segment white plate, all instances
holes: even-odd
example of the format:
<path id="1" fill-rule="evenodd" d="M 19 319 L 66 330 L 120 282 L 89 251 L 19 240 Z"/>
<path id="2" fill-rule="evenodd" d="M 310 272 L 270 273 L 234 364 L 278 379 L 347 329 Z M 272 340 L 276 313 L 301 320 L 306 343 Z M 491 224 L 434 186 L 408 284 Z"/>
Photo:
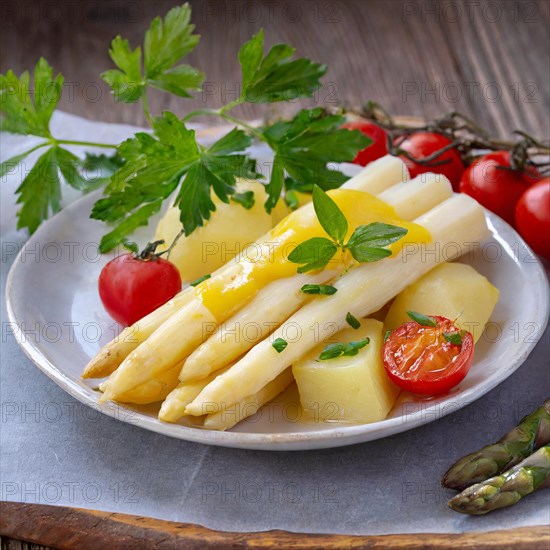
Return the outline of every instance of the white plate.
<path id="1" fill-rule="evenodd" d="M 291 391 L 231 431 L 215 432 L 178 424 L 165 424 L 156 419 L 156 406 L 137 408 L 112 404 L 98 405 L 97 381 L 82 381 L 80 375 L 85 363 L 120 330 L 104 311 L 97 294 L 97 281 L 100 270 L 113 255 L 99 256 L 96 246 L 105 229 L 102 224 L 89 218 L 90 208 L 99 195 L 94 193 L 71 204 L 40 228 L 26 243 L 10 270 L 6 289 L 8 317 L 15 326 L 15 335 L 22 348 L 34 363 L 61 387 L 76 399 L 113 417 L 168 436 L 214 445 L 267 450 L 293 450 L 335 447 L 378 439 L 425 424 L 456 410 L 479 398 L 508 377 L 523 363 L 544 331 L 548 318 L 549 301 L 547 280 L 540 262 L 514 230 L 495 215 L 487 212 L 487 219 L 493 235 L 473 256 L 461 260 L 474 266 L 500 289 L 500 300 L 493 314 L 487 337 L 477 344 L 475 362 L 467 378 L 450 394 L 442 398 L 414 401 L 400 400 L 387 420 L 365 425 L 342 425 L 302 422 Z M 153 232 L 150 227 L 138 231 L 137 240 L 145 243 Z"/>

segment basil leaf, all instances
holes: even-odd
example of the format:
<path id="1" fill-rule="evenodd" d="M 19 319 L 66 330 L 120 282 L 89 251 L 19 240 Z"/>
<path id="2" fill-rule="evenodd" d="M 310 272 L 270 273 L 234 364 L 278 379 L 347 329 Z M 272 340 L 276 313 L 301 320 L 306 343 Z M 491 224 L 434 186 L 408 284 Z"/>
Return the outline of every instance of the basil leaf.
<path id="1" fill-rule="evenodd" d="M 375 262 L 385 258 L 391 255 L 391 250 L 384 248 L 373 248 L 366 246 L 359 245 L 349 250 L 351 253 L 355 260 L 361 263 L 366 263 Z"/>
<path id="2" fill-rule="evenodd" d="M 298 268 L 298 273 L 303 273 L 314 270 L 321 269 L 326 266 L 338 250 L 338 246 L 333 242 L 328 239 L 321 237 L 313 237 L 298 245 L 288 256 L 288 260 L 294 263 L 305 265 Z"/>
<path id="3" fill-rule="evenodd" d="M 373 223 L 358 226 L 354 231 L 346 245 L 349 249 L 361 245 L 368 245 L 373 248 L 381 248 L 390 245 L 404 237 L 408 233 L 408 229 L 380 222 L 373 222 Z"/>
<path id="4" fill-rule="evenodd" d="M 342 245 L 348 230 L 348 223 L 343 213 L 331 197 L 318 186 L 316 184 L 313 189 L 313 204 L 318 219 L 321 225 L 326 232 L 333 240 Z"/>

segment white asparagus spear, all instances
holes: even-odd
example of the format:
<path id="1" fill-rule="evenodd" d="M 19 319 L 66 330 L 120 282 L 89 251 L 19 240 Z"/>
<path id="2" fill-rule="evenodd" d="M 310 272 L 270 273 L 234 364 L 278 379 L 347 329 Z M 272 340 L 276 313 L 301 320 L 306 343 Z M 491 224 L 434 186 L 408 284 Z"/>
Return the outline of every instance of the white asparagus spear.
<path id="1" fill-rule="evenodd" d="M 189 303 L 176 312 L 150 335 L 147 339 L 128 355 L 109 379 L 106 385 L 106 390 L 102 397 L 102 401 L 114 399 L 150 379 L 155 377 L 184 359 L 209 336 L 207 329 L 211 331 L 231 316 L 231 311 L 223 310 L 217 313 L 217 318 L 206 308 L 198 298 L 193 298 Z M 385 160 L 379 159 L 378 170 L 370 169 L 371 176 L 357 176 L 349 180 L 359 189 L 368 190 L 372 184 L 379 188 L 388 188 L 387 181 L 394 183 L 398 175 L 397 167 L 402 165 L 402 161 L 384 157 Z M 216 285 L 222 288 L 229 287 L 234 278 L 250 264 L 249 257 L 241 255 L 219 270 L 218 274 L 210 279 L 209 284 Z M 310 202 L 299 209 L 301 213 L 296 215 L 307 219 L 314 216 L 313 206 Z M 262 246 L 261 250 L 267 263 L 272 252 L 271 246 Z M 391 178 L 382 179 L 384 165 L 390 166 Z M 269 233 L 259 240 L 265 243 L 271 239 L 271 234 Z M 258 261 L 256 254 L 252 254 L 251 257 Z M 203 324 L 202 328 L 196 325 Z M 364 172 L 370 172 L 367 168 Z"/>
<path id="2" fill-rule="evenodd" d="M 185 407 L 197 397 L 207 384 L 211 382 L 214 378 L 227 370 L 228 367 L 212 373 L 207 377 L 202 379 L 184 383 L 180 383 L 170 392 L 171 400 L 165 400 L 162 405 L 158 416 L 161 421 L 170 422 L 177 422 L 184 414 Z"/>
<path id="3" fill-rule="evenodd" d="M 144 383 L 117 397 L 117 401 L 123 403 L 130 403 L 142 405 L 159 402 L 163 402 L 170 393 L 175 389 L 179 382 L 178 376 L 180 370 L 179 366 L 175 366 L 156 377 L 151 378 Z M 99 391 L 104 392 L 107 387 L 108 381 L 106 380 L 99 384 Z"/>
<path id="4" fill-rule="evenodd" d="M 215 430 L 226 430 L 231 428 L 244 419 L 257 413 L 262 406 L 271 401 L 285 390 L 293 381 L 292 369 L 289 367 L 281 373 L 255 394 L 246 397 L 238 402 L 225 406 L 219 406 L 216 404 L 211 404 L 210 413 L 206 417 L 204 423 L 204 428 Z"/>
<path id="5" fill-rule="evenodd" d="M 206 339 L 208 330 L 216 327 L 217 323 L 214 317 L 206 307 L 199 300 L 193 300 L 179 310 L 163 325 L 157 331 L 162 330 L 161 337 L 154 337 L 155 333 L 144 342 L 135 350 L 129 354 L 122 364 L 108 379 L 104 393 L 100 399 L 101 402 L 111 400 L 146 382 L 150 379 L 169 369 L 184 358 L 199 344 Z"/>
<path id="6" fill-rule="evenodd" d="M 184 362 L 179 377 L 181 382 L 200 379 L 232 362 L 254 346 L 254 344 L 262 340 L 279 326 L 307 300 L 308 296 L 299 290 L 306 284 L 323 284 L 334 278 L 339 271 L 333 270 L 325 270 L 314 275 L 308 274 L 300 274 L 274 281 L 262 289 L 253 300 L 236 313 L 232 318 L 220 325 L 215 333 L 195 350 Z"/>
<path id="7" fill-rule="evenodd" d="M 340 278 L 334 285 L 339 291 L 331 297 L 330 304 L 325 301 L 313 301 L 305 305 L 292 316 L 268 338 L 258 344 L 224 374 L 212 381 L 186 409 L 187 414 L 202 415 L 204 410 L 213 403 L 232 403 L 257 392 L 286 368 L 301 357 L 319 342 L 324 341 L 344 327 L 346 314 L 350 311 L 356 318 L 364 317 L 378 309 L 409 285 L 440 262 L 456 259 L 486 236 L 488 232 L 482 207 L 475 200 L 465 195 L 455 195 L 415 221 L 430 231 L 433 243 L 422 245 L 406 244 L 400 254 L 375 263 L 361 265 Z M 276 338 L 284 338 L 289 345 L 279 354 L 271 344 Z M 290 341 L 289 334 L 296 334 L 296 327 L 300 327 L 298 339 Z"/>
<path id="8" fill-rule="evenodd" d="M 100 378 L 110 375 L 128 355 L 151 335 L 155 330 L 172 316 L 175 312 L 188 303 L 194 296 L 193 287 L 188 287 L 162 306 L 132 325 L 124 329 L 118 336 L 103 347 L 90 361 L 86 366 L 81 378 Z"/>
<path id="9" fill-rule="evenodd" d="M 402 160 L 397 157 L 391 155 L 387 155 L 370 163 L 360 172 L 343 184 L 341 188 L 366 191 L 374 195 L 378 195 L 390 187 L 400 182 L 407 182 L 410 178 L 408 170 Z"/>
<path id="10" fill-rule="evenodd" d="M 84 370 L 81 378 L 98 378 L 108 376 L 122 363 L 125 358 L 176 312 L 193 298 L 194 292 L 191 286 L 182 291 L 171 300 L 130 327 L 126 328 L 119 336 L 107 344 L 93 357 Z M 362 190 L 374 194 L 379 194 L 395 184 L 409 179 L 408 170 L 400 158 L 387 155 L 371 163 L 360 172 L 343 184 L 342 188 Z M 239 257 L 229 262 L 214 273 L 211 277 L 219 277 L 228 278 L 234 274 L 235 264 Z M 257 240 L 260 242 L 268 237 L 268 235 Z M 246 256 L 246 250 L 239 256 Z"/>
<path id="11" fill-rule="evenodd" d="M 243 354 L 268 335 L 306 302 L 309 296 L 300 291 L 303 284 L 323 284 L 333 279 L 336 273 L 323 271 L 316 275 L 299 275 L 275 281 L 260 291 L 254 300 L 245 306 L 230 319 L 220 325 L 217 331 L 194 351 L 185 361 L 180 374 L 180 381 L 185 381 L 202 378 L 228 364 Z M 394 185 L 378 196 L 394 208 L 397 214 L 405 220 L 411 221 L 452 196 L 452 188 L 446 177 L 433 174 L 424 174 L 408 182 Z"/>

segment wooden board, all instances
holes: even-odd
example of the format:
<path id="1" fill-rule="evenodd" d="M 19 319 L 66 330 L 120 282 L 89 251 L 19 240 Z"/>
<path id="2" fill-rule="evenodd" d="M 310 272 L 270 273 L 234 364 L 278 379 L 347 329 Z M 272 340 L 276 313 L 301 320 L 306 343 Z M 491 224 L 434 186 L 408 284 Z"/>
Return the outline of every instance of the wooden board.
<path id="1" fill-rule="evenodd" d="M 66 507 L 2 502 L 0 506 L 0 536 L 16 538 L 61 549 L 98 550 L 137 550 L 145 547 L 166 550 L 183 548 L 187 550 L 224 548 L 241 549 L 258 549 L 281 548 L 297 550 L 323 549 L 405 549 L 442 550 L 456 548 L 463 550 L 515 550 L 534 549 L 547 550 L 550 545 L 550 528 L 546 526 L 528 527 L 511 530 L 457 534 L 411 534 L 372 536 L 356 536 L 292 533 L 280 530 L 255 533 L 235 533 L 214 531 L 198 525 L 172 522 L 137 516 Z"/>

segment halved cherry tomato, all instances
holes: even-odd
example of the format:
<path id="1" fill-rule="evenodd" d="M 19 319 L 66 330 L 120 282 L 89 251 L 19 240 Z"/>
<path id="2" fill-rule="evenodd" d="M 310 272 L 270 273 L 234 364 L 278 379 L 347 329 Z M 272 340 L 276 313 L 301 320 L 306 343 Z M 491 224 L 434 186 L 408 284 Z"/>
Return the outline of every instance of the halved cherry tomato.
<path id="1" fill-rule="evenodd" d="M 462 381 L 471 367 L 474 354 L 474 343 L 471 333 L 459 330 L 450 319 L 439 316 L 431 316 L 437 326 L 424 326 L 415 321 L 406 323 L 391 332 L 383 347 L 382 354 L 386 372 L 394 383 L 405 390 L 418 394 L 433 395 L 445 393 Z M 461 344 L 452 343 L 445 338 L 444 334 L 461 334 Z"/>
<path id="2" fill-rule="evenodd" d="M 526 173 L 510 169 L 510 153 L 506 151 L 495 151 L 479 158 L 467 168 L 462 177 L 460 184 L 460 191 L 472 196 L 481 204 L 512 225 L 514 221 L 514 214 L 517 202 L 528 187 L 540 179 L 540 175 L 533 167 Z"/>
<path id="3" fill-rule="evenodd" d="M 447 177 L 456 191 L 464 170 L 464 165 L 459 154 L 455 148 L 452 148 L 443 153 L 430 163 L 426 164 L 419 164 L 412 161 L 402 154 L 400 156 L 408 168 L 412 179 L 422 173 L 431 172 L 441 174 Z M 420 160 L 429 157 L 452 143 L 450 139 L 445 136 L 435 132 L 415 132 L 402 142 L 400 137 L 395 142 L 399 148 L 407 152 L 413 157 Z M 440 162 L 445 162 L 442 164 L 435 164 Z"/>
<path id="4" fill-rule="evenodd" d="M 100 274 L 98 286 L 100 297 L 105 308 L 114 320 L 125 326 L 133 324 L 165 303 L 181 290 L 181 277 L 175 265 L 168 261 L 153 255 L 149 258 L 143 259 L 133 254 L 122 254 L 105 265 Z"/>
<path id="5" fill-rule="evenodd" d="M 520 198 L 517 204 L 515 212 L 515 220 L 518 231 L 536 253 L 550 259 L 550 177 L 547 177 L 528 188 Z"/>
<path id="6" fill-rule="evenodd" d="M 346 123 L 342 127 L 351 130 L 358 130 L 367 136 L 371 138 L 373 142 L 368 146 L 357 154 L 353 162 L 360 165 L 364 166 L 373 161 L 388 154 L 388 150 L 387 135 L 384 129 L 372 122 L 361 120 Z"/>

